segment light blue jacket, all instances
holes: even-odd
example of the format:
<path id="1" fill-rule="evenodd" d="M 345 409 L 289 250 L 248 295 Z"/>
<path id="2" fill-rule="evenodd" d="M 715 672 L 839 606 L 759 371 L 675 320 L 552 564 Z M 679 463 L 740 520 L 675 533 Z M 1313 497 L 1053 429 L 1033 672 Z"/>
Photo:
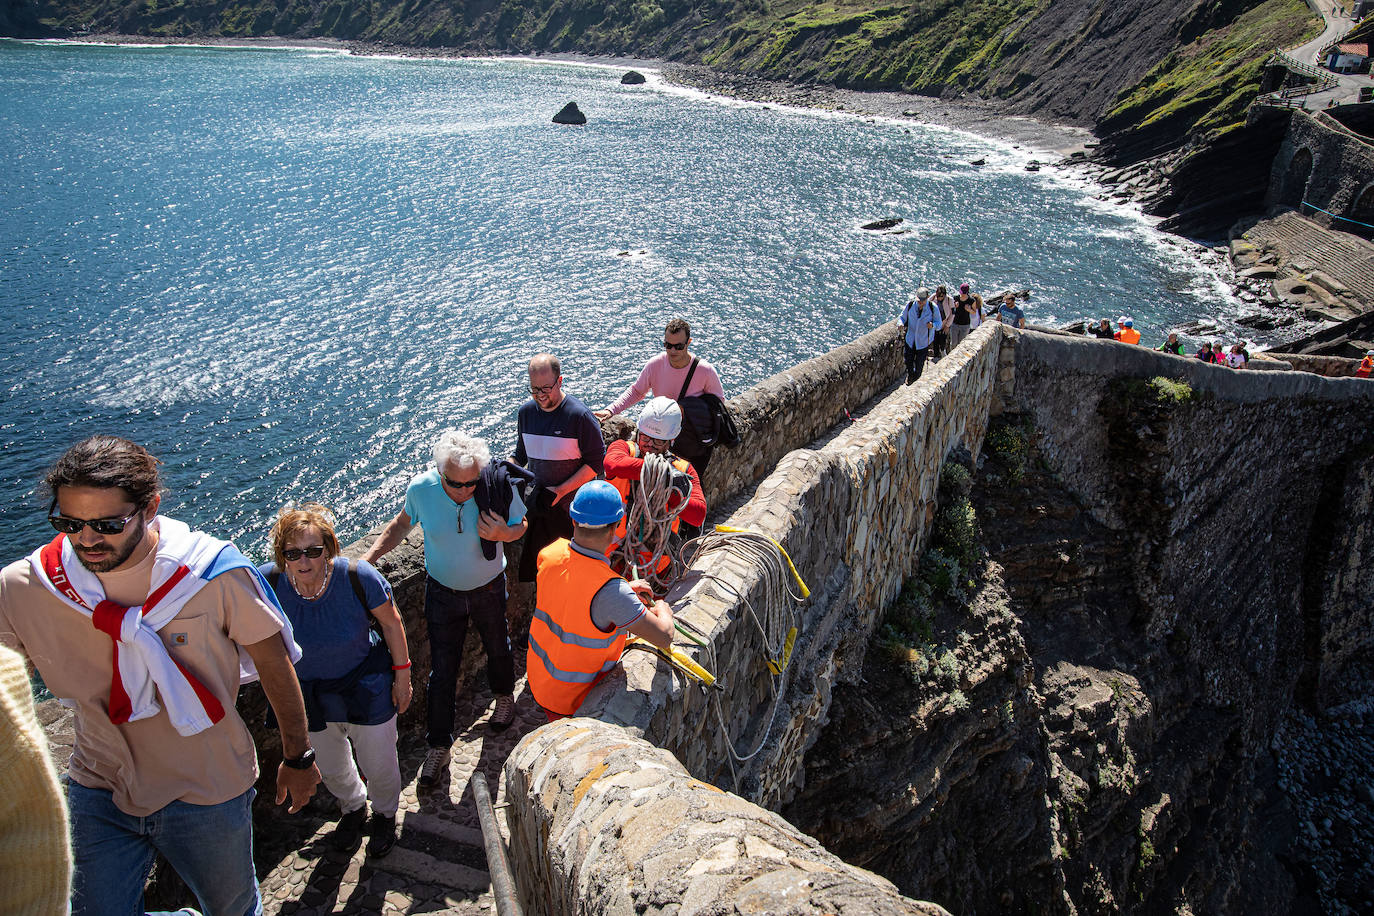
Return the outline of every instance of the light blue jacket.
<path id="1" fill-rule="evenodd" d="M 906 327 L 905 341 L 907 346 L 916 349 L 924 349 L 930 346 L 934 332 L 942 329 L 942 322 L 939 310 L 931 299 L 927 299 L 923 304 L 914 300 L 907 303 L 901 313 L 900 320 Z M 934 327 L 927 328 L 928 321 Z"/>

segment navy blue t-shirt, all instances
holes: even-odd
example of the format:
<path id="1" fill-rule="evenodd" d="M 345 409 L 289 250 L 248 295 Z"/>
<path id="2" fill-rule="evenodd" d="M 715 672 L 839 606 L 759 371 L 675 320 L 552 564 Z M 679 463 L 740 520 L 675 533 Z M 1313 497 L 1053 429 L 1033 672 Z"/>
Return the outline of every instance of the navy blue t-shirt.
<path id="1" fill-rule="evenodd" d="M 557 408 L 551 411 L 543 411 L 531 397 L 522 404 L 517 414 L 517 440 L 514 453 L 514 462 L 530 469 L 541 486 L 555 486 L 564 482 L 584 463 L 592 468 L 599 477 L 604 475 L 605 446 L 599 422 L 588 408 L 575 397 L 566 396 Z"/>
<path id="2" fill-rule="evenodd" d="M 348 574 L 349 560 L 337 556 L 333 562 L 333 572 L 325 593 L 311 602 L 301 598 L 284 572 L 278 582 L 276 592 L 302 651 L 302 657 L 295 666 L 299 680 L 331 679 L 343 677 L 363 662 L 371 648 L 370 611 L 392 600 L 392 592 L 385 578 L 366 561 L 357 560 L 357 569 L 368 603 L 366 610 L 359 603 Z M 268 563 L 258 568 L 265 576 L 276 570 L 275 564 Z"/>

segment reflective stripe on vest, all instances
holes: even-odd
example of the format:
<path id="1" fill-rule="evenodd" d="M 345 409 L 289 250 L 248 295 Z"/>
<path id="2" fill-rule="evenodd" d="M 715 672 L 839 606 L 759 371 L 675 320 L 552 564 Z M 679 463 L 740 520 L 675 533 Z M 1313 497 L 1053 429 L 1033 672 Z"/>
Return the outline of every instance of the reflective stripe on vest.
<path id="1" fill-rule="evenodd" d="M 528 685 L 537 702 L 551 712 L 567 715 L 575 713 L 593 684 L 618 663 L 625 641 L 624 630 L 608 634 L 596 627 L 591 618 L 591 603 L 597 592 L 609 581 L 619 578 L 604 559 L 590 558 L 572 549 L 569 540 L 559 539 L 542 550 L 538 555 L 536 590 L 538 606 L 531 622 L 526 664 Z"/>

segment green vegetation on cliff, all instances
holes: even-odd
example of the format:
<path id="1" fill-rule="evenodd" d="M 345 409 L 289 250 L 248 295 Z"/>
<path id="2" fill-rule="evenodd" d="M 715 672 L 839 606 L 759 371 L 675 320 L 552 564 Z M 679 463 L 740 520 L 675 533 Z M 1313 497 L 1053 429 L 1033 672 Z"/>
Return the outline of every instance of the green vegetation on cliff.
<path id="1" fill-rule="evenodd" d="M 481 51 L 606 53 L 671 59 L 764 78 L 947 96 L 969 94 L 1004 100 L 1016 111 L 1101 126 L 1105 132 L 1162 131 L 1176 144 L 1199 133 L 1220 133 L 1239 125 L 1258 84 L 1260 64 L 1275 47 L 1294 43 L 1317 22 L 1301 0 L 912 0 L 905 4 L 879 0 L 401 0 L 16 0 L 0 18 L 0 29 L 16 34 L 126 33 L 164 37 L 249 36 L 317 37 Z"/>

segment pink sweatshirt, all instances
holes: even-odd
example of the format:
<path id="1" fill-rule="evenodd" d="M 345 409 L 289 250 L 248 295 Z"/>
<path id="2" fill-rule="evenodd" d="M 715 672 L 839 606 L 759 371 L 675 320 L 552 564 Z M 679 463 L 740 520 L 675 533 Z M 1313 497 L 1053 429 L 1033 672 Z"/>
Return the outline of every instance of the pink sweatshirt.
<path id="1" fill-rule="evenodd" d="M 637 403 L 649 394 L 677 399 L 691 363 L 681 369 L 671 367 L 666 353 L 660 353 L 647 363 L 634 383 L 609 408 L 612 415 L 619 414 Z M 724 400 L 725 396 L 717 372 L 709 362 L 700 359 L 686 395 L 691 397 L 705 392 L 713 394 Z"/>

